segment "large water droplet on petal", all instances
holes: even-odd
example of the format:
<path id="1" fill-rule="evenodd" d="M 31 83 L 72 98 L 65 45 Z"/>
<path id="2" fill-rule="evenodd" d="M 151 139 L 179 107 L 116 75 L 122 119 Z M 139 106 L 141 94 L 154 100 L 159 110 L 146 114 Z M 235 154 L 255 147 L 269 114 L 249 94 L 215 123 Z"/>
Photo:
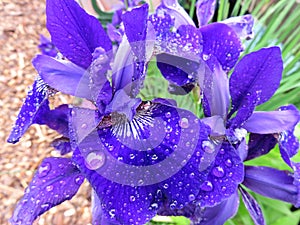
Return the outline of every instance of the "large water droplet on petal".
<path id="1" fill-rule="evenodd" d="M 51 164 L 48 162 L 43 163 L 39 168 L 38 171 L 38 175 L 41 179 L 41 177 L 45 177 L 50 172 L 51 168 Z"/>
<path id="2" fill-rule="evenodd" d="M 179 125 L 180 127 L 185 129 L 189 127 L 189 122 L 187 118 L 183 118 L 179 121 Z"/>
<path id="3" fill-rule="evenodd" d="M 212 171 L 213 175 L 220 178 L 223 177 L 225 173 L 223 168 L 220 166 L 216 166 L 218 167 L 214 167 Z"/>
<path id="4" fill-rule="evenodd" d="M 213 189 L 213 184 L 209 181 L 205 181 L 201 186 L 200 188 L 204 191 L 212 191 Z"/>
<path id="5" fill-rule="evenodd" d="M 86 162 L 85 160 L 86 165 L 90 170 L 94 170 L 98 169 L 104 165 L 105 161 L 105 154 L 102 152 L 92 152 L 88 154 L 86 158 Z"/>
<path id="6" fill-rule="evenodd" d="M 209 141 L 203 141 L 202 143 L 202 147 L 206 153 L 210 153 L 208 154 L 214 153 L 215 149 L 215 146 Z"/>

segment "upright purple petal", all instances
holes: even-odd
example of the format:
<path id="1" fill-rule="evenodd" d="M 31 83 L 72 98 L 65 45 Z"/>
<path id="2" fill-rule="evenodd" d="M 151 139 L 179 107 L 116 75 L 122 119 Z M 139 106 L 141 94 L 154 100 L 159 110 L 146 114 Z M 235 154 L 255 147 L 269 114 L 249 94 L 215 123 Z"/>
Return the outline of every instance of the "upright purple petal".
<path id="1" fill-rule="evenodd" d="M 125 33 L 135 55 L 141 60 L 145 58 L 146 37 L 147 33 L 147 29 L 148 9 L 149 8 L 148 4 L 144 4 L 138 8 L 134 8 L 129 11 L 125 12 L 122 16 L 123 23 L 124 25 Z"/>
<path id="2" fill-rule="evenodd" d="M 223 70 L 227 72 L 234 67 L 240 55 L 242 48 L 241 42 L 236 33 L 228 26 L 224 24 L 220 23 L 214 23 L 207 25 L 200 28 L 202 34 L 203 40 L 203 60 L 209 60 L 211 55 L 215 56 L 218 60 L 221 65 Z"/>
<path id="3" fill-rule="evenodd" d="M 280 111 L 273 111 L 269 112 L 257 111 L 253 112 L 253 113 L 249 119 L 244 123 L 243 128 L 247 130 L 249 132 L 261 134 L 267 134 L 278 133 L 289 130 L 293 129 L 298 122 L 299 120 L 299 112 L 296 110 L 284 110 Z"/>
<path id="4" fill-rule="evenodd" d="M 91 93 L 89 89 L 89 78 L 87 72 L 83 69 L 68 61 L 55 59 L 51 57 L 43 55 L 38 55 L 33 61 L 34 66 L 43 80 L 51 87 L 61 92 L 75 96 L 84 98 L 91 99 Z"/>
<path id="5" fill-rule="evenodd" d="M 248 210 L 251 217 L 255 225 L 264 225 L 266 224 L 264 218 L 262 211 L 259 205 L 253 197 L 244 189 L 240 186 L 239 185 L 239 190 L 242 196 L 243 201 L 245 205 Z"/>
<path id="6" fill-rule="evenodd" d="M 239 109 L 246 105 L 250 103 L 248 99 L 256 103 L 253 105 L 258 105 L 263 103 L 270 99 L 279 86 L 280 81 L 283 68 L 283 64 L 279 47 L 271 47 L 269 48 L 264 48 L 258 51 L 249 54 L 242 58 L 236 66 L 230 78 L 230 92 L 232 100 L 232 109 L 229 115 L 229 117 L 235 112 Z"/>
<path id="7" fill-rule="evenodd" d="M 34 122 L 35 117 L 39 115 L 44 113 L 45 111 L 49 111 L 48 100 L 47 101 L 48 96 L 51 92 L 48 86 L 44 83 L 40 77 L 38 76 L 35 80 L 31 89 L 27 94 L 27 96 L 21 108 L 16 121 L 9 136 L 7 141 L 10 143 L 15 143 L 19 141 L 19 140 L 27 130 Z M 49 90 L 50 92 L 48 92 L 48 88 Z"/>
<path id="8" fill-rule="evenodd" d="M 87 69 L 92 61 L 92 54 L 97 47 L 101 47 L 107 51 L 110 51 L 112 47 L 110 40 L 105 31 L 98 20 L 84 11 L 75 0 L 47 0 L 46 5 L 47 23 L 47 27 L 51 35 L 51 39 L 54 44 L 65 57 L 77 65 Z"/>
<path id="9" fill-rule="evenodd" d="M 250 160 L 266 154 L 272 150 L 275 146 L 277 144 L 277 140 L 274 136 L 273 134 L 260 134 L 250 133 L 248 145 L 248 154 L 246 160 Z"/>
<path id="10" fill-rule="evenodd" d="M 53 157 L 44 159 L 38 168 L 22 199 L 18 202 L 10 222 L 15 225 L 19 224 L 26 225 L 31 225 L 36 218 L 53 207 L 63 202 L 72 198 L 77 192 L 84 179 L 77 167 L 73 165 L 71 160 L 67 158 L 56 158 Z"/>
<path id="11" fill-rule="evenodd" d="M 177 0 L 162 0 L 162 2 L 160 6 L 158 7 L 157 12 L 161 13 L 164 12 L 171 16 L 171 17 L 175 18 L 175 28 L 177 28 L 182 25 L 191 25 L 195 26 L 195 25 L 192 19 L 184 9 L 178 2 Z"/>
<path id="12" fill-rule="evenodd" d="M 237 35 L 240 39 L 244 39 L 248 40 L 253 38 L 254 36 L 253 28 L 254 24 L 254 18 L 251 16 L 253 15 L 248 14 L 248 15 L 233 17 L 231 17 L 225 20 L 224 20 L 220 22 L 226 24 L 229 26 L 235 31 Z"/>
<path id="13" fill-rule="evenodd" d="M 265 167 L 245 166 L 245 178 L 243 182 L 244 185 L 253 191 L 267 197 L 283 201 L 288 202 L 298 207 L 300 206 L 300 191 L 299 180 L 297 180 L 297 175 L 299 179 L 299 164 L 297 169 L 297 163 L 295 166 L 295 175 L 287 171 L 281 171 L 273 168 Z"/>
<path id="14" fill-rule="evenodd" d="M 194 224 L 197 225 L 210 225 L 214 224 L 215 225 L 219 225 L 223 224 L 229 219 L 233 217 L 234 217 L 237 212 L 239 205 L 239 196 L 237 190 L 230 197 L 219 204 L 213 207 L 207 207 L 203 209 L 201 217 L 200 216 L 199 221 L 195 221 Z"/>
<path id="15" fill-rule="evenodd" d="M 212 68 L 205 67 L 204 76 L 199 78 L 199 85 L 203 92 L 207 104 L 204 104 L 204 107 L 209 107 L 210 116 L 214 116 L 218 115 L 225 119 L 227 115 L 230 102 L 229 87 L 229 82 L 226 73 L 222 69 L 220 65 L 214 57 L 215 56 L 211 56 L 210 62 L 214 62 Z"/>
<path id="16" fill-rule="evenodd" d="M 215 160 L 209 168 L 209 173 L 208 178 L 200 187 L 200 192 L 196 199 L 200 202 L 201 206 L 206 207 L 206 206 L 211 207 L 216 205 L 227 199 L 236 192 L 238 185 L 243 181 L 244 173 L 243 164 L 235 149 L 227 142 L 223 142 L 219 151 L 215 157 Z M 206 143 L 202 143 L 202 145 L 206 145 L 208 146 L 204 149 L 206 152 L 203 157 L 202 163 L 213 153 L 213 149 L 209 147 Z"/>
<path id="17" fill-rule="evenodd" d="M 216 5 L 216 0 L 198 0 L 196 4 L 196 12 L 198 20 L 199 27 L 201 27 L 207 24 L 212 18 L 214 14 Z"/>

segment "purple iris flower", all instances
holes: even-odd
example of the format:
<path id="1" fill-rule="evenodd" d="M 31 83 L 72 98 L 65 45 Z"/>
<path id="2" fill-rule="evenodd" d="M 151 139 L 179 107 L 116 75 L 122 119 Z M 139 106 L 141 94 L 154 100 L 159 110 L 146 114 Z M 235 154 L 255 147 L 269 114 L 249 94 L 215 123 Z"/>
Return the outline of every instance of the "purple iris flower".
<path id="1" fill-rule="evenodd" d="M 73 0 L 48 0 L 47 5 L 47 26 L 53 43 L 64 57 L 64 60 L 45 55 L 38 55 L 32 62 L 44 83 L 55 90 L 89 100 L 94 104 L 94 109 L 76 107 L 60 106 L 49 114 L 41 113 L 36 119 L 41 124 L 48 123 L 64 136 L 53 143 L 63 153 L 73 151 L 73 158 L 59 158 L 51 157 L 43 160 L 23 197 L 18 204 L 11 220 L 12 224 L 31 224 L 40 215 L 60 203 L 73 197 L 85 178 L 90 182 L 95 193 L 93 199 L 93 224 L 144 224 L 152 218 L 162 206 L 166 205 L 171 209 L 180 209 L 191 203 L 199 193 L 199 188 L 207 179 L 208 170 L 199 170 L 209 137 L 210 128 L 189 111 L 177 108 L 173 100 L 160 99 L 144 102 L 136 97 L 142 85 L 150 58 L 153 54 L 154 42 L 157 43 L 154 26 L 159 26 L 148 18 L 148 5 L 144 4 L 127 12 L 122 16 L 125 34 L 116 54 L 112 53 L 112 46 L 109 38 L 97 19 L 89 15 Z M 230 153 L 234 164 L 239 163 L 236 155 Z M 31 114 L 28 118 L 35 119 Z M 222 161 L 223 155 L 218 160 Z"/>

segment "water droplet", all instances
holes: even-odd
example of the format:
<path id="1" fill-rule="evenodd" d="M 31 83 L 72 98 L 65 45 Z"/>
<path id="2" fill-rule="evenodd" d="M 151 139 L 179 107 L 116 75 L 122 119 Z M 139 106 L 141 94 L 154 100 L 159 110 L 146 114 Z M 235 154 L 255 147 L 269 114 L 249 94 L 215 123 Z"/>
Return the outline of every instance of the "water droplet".
<path id="1" fill-rule="evenodd" d="M 153 161 L 154 160 L 157 160 L 158 158 L 159 157 L 155 154 L 151 157 Z"/>
<path id="2" fill-rule="evenodd" d="M 214 167 L 212 171 L 213 175 L 220 178 L 221 177 L 223 177 L 225 173 L 223 168 L 220 166 L 216 166 L 218 167 Z"/>
<path id="3" fill-rule="evenodd" d="M 191 194 L 188 196 L 189 200 L 190 201 L 196 200 L 195 199 L 195 195 L 193 194 Z"/>
<path id="4" fill-rule="evenodd" d="M 170 112 L 166 112 L 168 113 L 165 113 L 166 118 L 170 118 L 171 117 L 171 113 Z"/>
<path id="5" fill-rule="evenodd" d="M 43 208 L 44 209 L 49 207 L 50 205 L 47 203 L 43 204 L 42 203 L 41 208 Z"/>
<path id="6" fill-rule="evenodd" d="M 157 203 L 153 203 L 150 205 L 152 210 L 154 210 L 158 209 L 158 204 Z"/>
<path id="7" fill-rule="evenodd" d="M 51 191 L 53 190 L 53 185 L 49 185 L 46 187 L 46 191 L 50 192 Z"/>
<path id="8" fill-rule="evenodd" d="M 193 172 L 189 174 L 189 178 L 193 179 L 195 176 L 195 174 Z"/>
<path id="9" fill-rule="evenodd" d="M 163 186 L 164 189 L 168 189 L 169 186 L 166 182 Z"/>
<path id="10" fill-rule="evenodd" d="M 212 191 L 213 189 L 213 184 L 209 181 L 205 181 L 201 186 L 200 188 L 204 191 Z"/>
<path id="11" fill-rule="evenodd" d="M 233 163 L 232 164 L 231 158 L 230 160 L 229 158 L 225 160 L 225 165 L 228 167 L 232 167 Z"/>
<path id="12" fill-rule="evenodd" d="M 43 163 L 39 168 L 38 171 L 38 175 L 41 179 L 41 177 L 45 177 L 50 172 L 51 168 L 51 164 L 48 162 Z"/>
<path id="13" fill-rule="evenodd" d="M 109 212 L 110 217 L 113 218 L 115 217 L 115 209 L 111 209 Z"/>
<path id="14" fill-rule="evenodd" d="M 134 202 L 136 200 L 135 196 L 130 196 L 130 202 Z"/>
<path id="15" fill-rule="evenodd" d="M 84 179 L 84 177 L 83 176 L 79 176 L 75 178 L 75 183 L 79 185 L 81 184 Z"/>
<path id="16" fill-rule="evenodd" d="M 202 54 L 204 55 L 202 56 L 204 61 L 207 61 L 210 57 L 210 56 L 206 54 Z"/>
<path id="17" fill-rule="evenodd" d="M 215 146 L 209 141 L 203 141 L 202 143 L 202 147 L 206 153 L 210 153 L 208 154 L 214 153 L 215 149 Z"/>
<path id="18" fill-rule="evenodd" d="M 184 129 L 189 127 L 189 122 L 187 118 L 183 118 L 179 121 L 179 125 L 181 128 L 185 128 Z"/>
<path id="19" fill-rule="evenodd" d="M 104 165 L 105 159 L 105 154 L 102 152 L 91 152 L 86 156 L 86 160 L 85 161 L 86 165 L 90 170 L 94 170 L 98 169 Z"/>
<path id="20" fill-rule="evenodd" d="M 165 128 L 165 130 L 167 133 L 171 133 L 172 131 L 172 127 L 169 125 L 168 124 Z"/>

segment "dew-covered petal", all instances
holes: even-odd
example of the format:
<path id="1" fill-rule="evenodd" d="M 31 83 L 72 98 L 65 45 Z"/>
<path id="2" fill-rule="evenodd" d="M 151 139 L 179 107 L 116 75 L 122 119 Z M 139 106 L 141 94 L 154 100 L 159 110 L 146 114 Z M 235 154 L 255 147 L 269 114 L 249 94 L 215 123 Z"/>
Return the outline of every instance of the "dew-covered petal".
<path id="1" fill-rule="evenodd" d="M 123 24 L 124 24 L 125 33 L 129 42 L 134 53 L 140 60 L 144 58 L 145 56 L 145 50 L 147 29 L 147 25 L 148 11 L 149 7 L 148 4 L 143 4 L 142 6 L 135 8 L 132 9 L 126 12 L 122 15 Z"/>
<path id="2" fill-rule="evenodd" d="M 140 105 L 132 121 L 122 121 L 122 117 L 113 114 L 108 118 L 104 117 L 104 121 L 111 119 L 112 126 L 99 129 L 92 132 L 78 145 L 78 150 L 74 152 L 74 159 L 92 184 L 102 203 L 108 207 L 103 209 L 108 217 L 112 217 L 122 223 L 141 224 L 154 216 L 163 199 L 169 207 L 174 209 L 183 207 L 195 198 L 199 191 L 199 186 L 206 178 L 207 172 L 197 171 L 203 151 L 201 144 L 203 140 L 208 141 L 208 128 L 201 123 L 195 116 L 188 111 L 157 103 L 144 102 Z M 136 214 L 137 209 L 140 216 L 140 222 Z M 99 127 L 104 127 L 100 121 Z M 118 196 L 123 196 L 121 200 Z"/>
<path id="3" fill-rule="evenodd" d="M 162 0 L 161 5 L 157 8 L 157 12 L 160 13 L 164 12 L 171 16 L 175 21 L 175 28 L 177 28 L 182 25 L 191 25 L 195 26 L 195 25 L 192 19 L 184 9 L 178 2 L 177 0 Z"/>
<path id="4" fill-rule="evenodd" d="M 254 19 L 252 15 L 248 14 L 248 15 L 233 17 L 231 17 L 220 22 L 229 26 L 235 31 L 237 35 L 240 39 L 244 39 L 248 40 L 253 38 L 254 36 L 253 28 L 254 24 Z"/>
<path id="5" fill-rule="evenodd" d="M 208 207 L 204 208 L 201 214 L 201 218 L 199 218 L 199 221 L 195 221 L 194 225 L 210 225 L 214 224 L 215 225 L 219 225 L 223 224 L 229 219 L 233 217 L 234 217 L 237 212 L 239 205 L 239 196 L 237 190 L 229 197 L 229 198 L 223 201 L 219 204 L 213 207 Z"/>
<path id="6" fill-rule="evenodd" d="M 237 191 L 238 184 L 242 182 L 244 174 L 243 164 L 235 149 L 227 142 L 223 142 L 220 149 L 216 155 L 215 154 L 215 159 L 211 165 L 208 169 L 209 173 L 208 178 L 200 187 L 200 192 L 197 198 L 203 207 L 207 206 L 211 207 L 216 205 L 228 198 Z M 206 160 L 210 155 L 214 153 L 212 146 L 207 143 L 202 143 L 202 145 L 206 144 L 206 148 L 204 149 L 206 152 L 203 157 L 202 162 Z"/>
<path id="7" fill-rule="evenodd" d="M 248 97 L 256 104 L 253 105 L 258 105 L 263 103 L 270 99 L 279 86 L 282 74 L 283 64 L 279 47 L 271 47 L 269 48 L 264 48 L 258 51 L 249 54 L 242 58 L 236 66 L 230 78 L 230 92 L 232 100 L 232 109 L 229 115 L 229 117 L 236 111 L 241 108 L 245 105 L 249 104 Z"/>
<path id="8" fill-rule="evenodd" d="M 39 76 L 35 79 L 35 80 L 25 99 L 23 104 L 18 115 L 14 126 L 13 127 L 9 137 L 7 141 L 10 143 L 14 143 L 18 142 L 21 137 L 34 122 L 35 117 L 49 110 L 49 103 L 47 99 L 48 97 L 48 88 L 44 82 L 43 82 Z"/>
<path id="9" fill-rule="evenodd" d="M 54 44 L 65 57 L 75 64 L 86 69 L 88 68 L 92 61 L 92 54 L 97 47 L 101 47 L 107 51 L 110 51 L 112 47 L 110 40 L 100 22 L 94 17 L 86 13 L 75 0 L 47 0 L 46 4 L 47 28 L 51 35 L 51 39 Z"/>
<path id="10" fill-rule="evenodd" d="M 245 166 L 245 178 L 243 184 L 248 188 L 255 192 L 267 197 L 283 201 L 288 202 L 298 207 L 300 206 L 300 191 L 299 180 L 297 182 L 297 175 L 299 179 L 299 166 L 299 165 L 295 164 L 295 172 L 294 174 L 288 171 L 281 171 L 273 168 L 265 167 Z"/>
<path id="11" fill-rule="evenodd" d="M 198 23 L 199 27 L 201 27 L 205 25 L 211 20 L 213 16 L 215 11 L 216 1 L 217 0 L 198 0 L 196 4 L 196 15 L 197 13 Z"/>
<path id="12" fill-rule="evenodd" d="M 75 96 L 84 98 L 91 99 L 91 94 L 89 88 L 89 80 L 85 70 L 68 61 L 55 59 L 48 56 L 42 55 L 38 55 L 32 62 L 34 66 L 43 80 L 51 87 L 66 94 L 74 95 Z"/>
<path id="13" fill-rule="evenodd" d="M 31 225 L 36 218 L 53 207 L 63 202 L 72 198 L 77 192 L 84 179 L 84 177 L 70 159 L 66 158 L 60 158 L 50 157 L 43 160 L 32 180 L 27 188 L 23 197 L 18 203 L 16 207 L 10 222 L 15 225 L 19 224 L 26 225 Z"/>
<path id="14" fill-rule="evenodd" d="M 43 53 L 41 54 L 47 55 L 53 57 L 55 57 L 57 55 L 58 51 L 57 49 L 51 41 L 44 36 L 42 35 L 40 35 L 40 42 L 39 46 L 38 46 L 40 50 Z"/>
<path id="15" fill-rule="evenodd" d="M 242 50 L 242 46 L 240 40 L 234 31 L 228 26 L 224 24 L 220 23 L 214 23 L 201 27 L 200 29 L 203 39 L 203 54 L 202 56 L 204 60 L 209 60 L 211 55 L 215 56 L 218 60 L 221 65 L 223 70 L 227 72 L 234 67 L 239 57 Z"/>
<path id="16" fill-rule="evenodd" d="M 269 112 L 257 111 L 253 112 L 253 113 L 249 119 L 244 123 L 243 128 L 244 128 L 249 132 L 261 134 L 267 134 L 278 133 L 289 130 L 293 129 L 298 122 L 299 120 L 299 112 L 296 110 L 284 110 L 280 111 L 273 111 Z"/>
<path id="17" fill-rule="evenodd" d="M 55 148 L 55 150 L 59 151 L 60 155 L 64 155 L 72 151 L 72 150 L 69 138 L 65 137 L 62 137 L 54 139 L 51 143 L 51 147 Z"/>
<path id="18" fill-rule="evenodd" d="M 253 197 L 244 189 L 240 186 L 239 185 L 239 190 L 242 196 L 242 199 L 255 225 L 264 225 L 266 224 L 264 218 L 262 211 L 259 205 Z"/>
<path id="19" fill-rule="evenodd" d="M 278 139 L 280 152 L 283 159 L 291 168 L 293 163 L 292 163 L 290 159 L 299 152 L 299 142 L 298 138 L 294 135 L 295 127 L 299 122 L 300 118 L 300 113 L 298 109 L 293 105 L 286 105 L 288 106 L 283 106 L 278 109 L 280 112 L 284 112 L 288 111 L 293 112 L 293 118 L 292 115 L 289 122 L 294 121 L 294 125 L 288 129 L 284 130 L 284 131 L 279 133 L 279 137 Z"/>
<path id="20" fill-rule="evenodd" d="M 250 133 L 249 137 L 248 146 L 248 154 L 246 160 L 250 160 L 266 154 L 272 150 L 275 146 L 277 144 L 277 140 L 274 136 L 273 134 L 260 134 Z"/>

